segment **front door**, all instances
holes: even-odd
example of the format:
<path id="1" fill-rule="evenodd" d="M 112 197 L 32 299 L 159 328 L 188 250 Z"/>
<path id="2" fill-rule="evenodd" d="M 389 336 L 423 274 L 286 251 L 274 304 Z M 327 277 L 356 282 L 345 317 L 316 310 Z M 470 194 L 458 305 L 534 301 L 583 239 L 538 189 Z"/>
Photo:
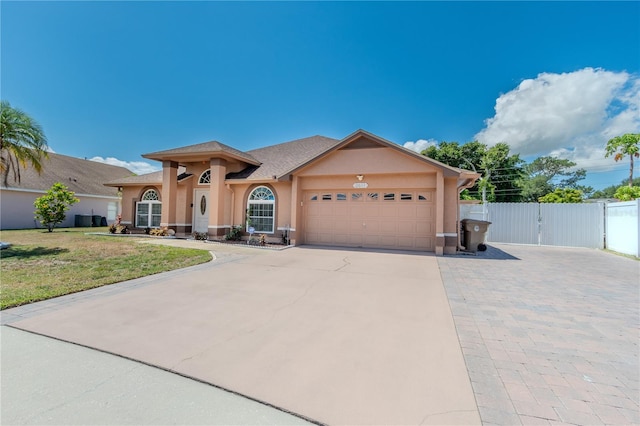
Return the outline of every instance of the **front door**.
<path id="1" fill-rule="evenodd" d="M 208 198 L 209 190 L 200 190 L 196 189 L 195 191 L 193 207 L 194 213 L 194 232 L 204 233 L 208 232 L 209 216 L 209 203 Z"/>

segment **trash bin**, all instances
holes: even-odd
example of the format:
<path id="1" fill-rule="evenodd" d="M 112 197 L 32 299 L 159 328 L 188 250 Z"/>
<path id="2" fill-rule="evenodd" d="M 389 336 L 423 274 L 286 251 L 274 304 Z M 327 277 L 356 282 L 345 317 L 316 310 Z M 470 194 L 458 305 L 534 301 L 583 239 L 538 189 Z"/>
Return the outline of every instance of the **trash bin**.
<path id="1" fill-rule="evenodd" d="M 487 247 L 485 246 L 486 233 L 491 222 L 471 219 L 463 219 L 461 222 L 463 230 L 463 245 L 467 251 L 475 252 L 480 251 L 485 251 Z"/>
<path id="2" fill-rule="evenodd" d="M 92 225 L 92 216 L 90 215 L 75 215 L 75 227 L 91 227 Z"/>
<path id="3" fill-rule="evenodd" d="M 100 226 L 101 218 L 101 216 L 99 215 L 92 215 L 92 221 L 91 226 L 96 227 Z"/>

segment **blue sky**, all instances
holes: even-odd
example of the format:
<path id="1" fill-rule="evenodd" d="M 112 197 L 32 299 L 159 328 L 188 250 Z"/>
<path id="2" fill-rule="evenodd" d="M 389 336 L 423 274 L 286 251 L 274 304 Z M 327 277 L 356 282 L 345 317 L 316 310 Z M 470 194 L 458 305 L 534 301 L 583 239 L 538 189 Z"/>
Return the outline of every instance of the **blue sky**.
<path id="1" fill-rule="evenodd" d="M 1 97 L 36 118 L 44 128 L 51 148 L 58 153 L 122 164 L 140 173 L 160 165 L 141 158 L 141 154 L 215 139 L 244 151 L 317 134 L 341 139 L 360 128 L 416 150 L 438 141 L 468 142 L 477 139 L 489 144 L 505 141 L 525 159 L 551 154 L 574 160 L 589 171 L 586 183 L 598 188 L 621 182 L 628 174 L 628 164 L 602 158 L 603 146 L 609 138 L 625 132 L 640 132 L 640 2 L 122 2 L 16 2 L 1 1 Z"/>

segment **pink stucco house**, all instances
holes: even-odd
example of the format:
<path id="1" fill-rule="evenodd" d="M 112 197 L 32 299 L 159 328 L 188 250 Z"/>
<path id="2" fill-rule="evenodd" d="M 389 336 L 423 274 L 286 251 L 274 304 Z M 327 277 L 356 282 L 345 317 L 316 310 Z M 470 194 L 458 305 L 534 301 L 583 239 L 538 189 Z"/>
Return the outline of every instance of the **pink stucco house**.
<path id="1" fill-rule="evenodd" d="M 249 228 L 257 234 L 265 234 L 269 240 L 279 241 L 286 232 L 292 244 L 385 248 L 451 253 L 456 251 L 459 241 L 458 209 L 460 191 L 474 184 L 479 174 L 448 166 L 365 131 L 359 130 L 341 140 L 315 136 L 244 152 L 214 141 L 146 154 L 142 157 L 162 162 L 163 171 L 111 181 L 105 185 L 122 188 L 122 223 L 134 228 L 163 227 L 174 229 L 178 233 L 206 232 L 210 239 L 221 239 L 235 225 L 248 235 Z"/>

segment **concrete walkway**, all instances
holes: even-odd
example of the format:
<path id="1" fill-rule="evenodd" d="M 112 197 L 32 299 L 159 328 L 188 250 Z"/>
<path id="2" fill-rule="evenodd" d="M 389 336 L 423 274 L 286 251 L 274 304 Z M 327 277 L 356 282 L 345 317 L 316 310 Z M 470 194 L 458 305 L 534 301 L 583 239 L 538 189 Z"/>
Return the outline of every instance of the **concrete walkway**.
<path id="1" fill-rule="evenodd" d="M 438 267 L 434 256 L 410 253 L 298 248 L 276 252 L 263 250 L 207 245 L 215 254 L 217 260 L 209 264 L 135 280 L 3 312 L 3 321 L 11 326 L 135 359 L 242 394 L 324 424 L 480 424 L 480 419 Z"/>
<path id="2" fill-rule="evenodd" d="M 483 423 L 500 425 L 535 424 L 617 425 L 640 424 L 640 366 L 639 357 L 640 329 L 640 262 L 597 250 L 551 247 L 496 245 L 477 256 L 450 256 L 437 258 L 449 298 L 470 378 L 473 386 Z"/>
<path id="3" fill-rule="evenodd" d="M 0 327 L 2 367 L 0 425 L 106 425 L 160 425 L 169 424 L 192 425 L 303 425 L 310 423 L 279 410 L 220 389 L 143 364 L 87 348 L 7 327 Z"/>

